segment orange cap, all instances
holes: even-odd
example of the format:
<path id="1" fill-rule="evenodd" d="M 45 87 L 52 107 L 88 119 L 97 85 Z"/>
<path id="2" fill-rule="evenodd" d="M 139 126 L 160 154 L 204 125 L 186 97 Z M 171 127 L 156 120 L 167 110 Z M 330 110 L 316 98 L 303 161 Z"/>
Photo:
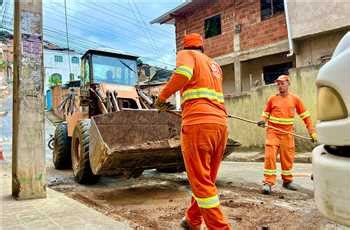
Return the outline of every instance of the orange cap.
<path id="1" fill-rule="evenodd" d="M 191 47 L 202 47 L 203 45 L 203 39 L 201 35 L 197 33 L 192 33 L 184 36 L 183 42 L 184 48 Z"/>
<path id="2" fill-rule="evenodd" d="M 275 81 L 275 82 L 280 81 L 288 81 L 289 83 L 289 79 L 288 75 L 280 75 Z"/>

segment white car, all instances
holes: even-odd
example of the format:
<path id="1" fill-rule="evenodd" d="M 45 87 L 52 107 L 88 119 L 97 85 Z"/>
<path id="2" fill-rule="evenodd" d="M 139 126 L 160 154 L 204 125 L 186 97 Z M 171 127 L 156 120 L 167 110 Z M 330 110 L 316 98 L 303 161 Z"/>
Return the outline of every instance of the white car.
<path id="1" fill-rule="evenodd" d="M 314 183 L 315 198 L 316 204 L 321 213 L 328 218 L 340 224 L 350 226 L 350 112 L 350 31 L 342 39 L 337 46 L 330 61 L 321 68 L 317 77 L 316 84 L 318 89 L 317 108 L 317 115 L 319 122 L 316 126 L 319 140 L 322 145 L 317 146 L 313 151 L 313 158 L 312 162 Z"/>

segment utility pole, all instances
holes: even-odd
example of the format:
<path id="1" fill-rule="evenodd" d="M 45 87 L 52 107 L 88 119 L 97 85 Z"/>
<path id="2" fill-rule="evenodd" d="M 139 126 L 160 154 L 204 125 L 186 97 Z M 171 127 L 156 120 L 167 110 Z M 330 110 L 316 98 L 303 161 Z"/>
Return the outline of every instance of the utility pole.
<path id="1" fill-rule="evenodd" d="M 15 13 L 14 18 L 14 74 L 13 97 L 13 148 L 12 171 L 12 195 L 17 199 L 23 199 L 42 198 L 46 197 L 45 153 L 44 142 L 45 142 L 44 119 L 44 103 L 43 90 L 44 84 L 43 61 L 43 44 L 42 21 L 42 0 L 14 0 Z"/>

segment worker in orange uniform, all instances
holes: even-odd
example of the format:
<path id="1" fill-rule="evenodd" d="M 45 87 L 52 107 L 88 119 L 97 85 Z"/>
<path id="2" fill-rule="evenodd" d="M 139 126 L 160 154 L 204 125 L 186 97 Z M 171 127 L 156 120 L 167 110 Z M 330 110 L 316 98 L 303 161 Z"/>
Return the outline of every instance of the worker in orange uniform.
<path id="1" fill-rule="evenodd" d="M 270 97 L 266 105 L 262 115 L 262 120 L 258 122 L 258 126 L 265 127 L 266 121 L 269 125 L 288 132 L 294 132 L 294 118 L 296 112 L 298 114 L 304 122 L 311 138 L 313 142 L 317 142 L 317 136 L 310 117 L 310 112 L 305 107 L 299 97 L 289 92 L 290 81 L 288 75 L 280 75 L 276 81 L 279 93 Z M 267 127 L 265 149 L 264 172 L 264 178 L 262 192 L 264 194 L 271 194 L 271 188 L 276 182 L 276 176 L 277 172 L 276 167 L 276 159 L 277 153 L 279 150 L 282 172 L 281 172 L 283 183 L 283 187 L 290 190 L 297 190 L 297 186 L 293 181 L 292 171 L 295 154 L 295 150 L 294 137 L 290 134 L 283 133 Z"/>
<path id="2" fill-rule="evenodd" d="M 176 64 L 176 68 L 170 80 L 161 92 L 156 103 L 156 107 L 161 111 L 165 111 L 167 107 L 165 102 L 168 97 L 179 90 L 182 98 L 182 120 L 181 143 L 182 152 L 189 181 L 192 191 L 192 195 L 191 204 L 180 224 L 185 229 L 200 229 L 203 219 L 208 229 L 230 229 L 229 225 L 224 219 L 220 206 L 218 192 L 215 183 L 219 167 L 222 159 L 228 136 L 227 121 L 227 114 L 224 105 L 224 99 L 222 87 L 222 81 L 223 79 L 221 67 L 210 58 L 203 53 L 203 38 L 198 34 L 193 33 L 185 36 L 183 42 L 184 50 L 177 52 Z"/>

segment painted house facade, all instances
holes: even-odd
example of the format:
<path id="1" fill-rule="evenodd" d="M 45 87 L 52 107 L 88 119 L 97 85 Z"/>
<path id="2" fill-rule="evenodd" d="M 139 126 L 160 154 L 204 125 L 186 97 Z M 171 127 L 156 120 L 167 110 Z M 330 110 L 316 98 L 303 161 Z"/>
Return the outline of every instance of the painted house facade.
<path id="1" fill-rule="evenodd" d="M 49 48 L 45 47 L 44 52 L 44 57 L 45 79 L 45 93 L 49 88 L 49 87 L 54 85 L 67 83 L 71 80 L 79 80 L 81 75 L 80 70 L 80 62 L 81 54 L 77 53 L 73 51 L 69 51 L 69 56 L 67 50 L 63 49 L 55 48 Z"/>

